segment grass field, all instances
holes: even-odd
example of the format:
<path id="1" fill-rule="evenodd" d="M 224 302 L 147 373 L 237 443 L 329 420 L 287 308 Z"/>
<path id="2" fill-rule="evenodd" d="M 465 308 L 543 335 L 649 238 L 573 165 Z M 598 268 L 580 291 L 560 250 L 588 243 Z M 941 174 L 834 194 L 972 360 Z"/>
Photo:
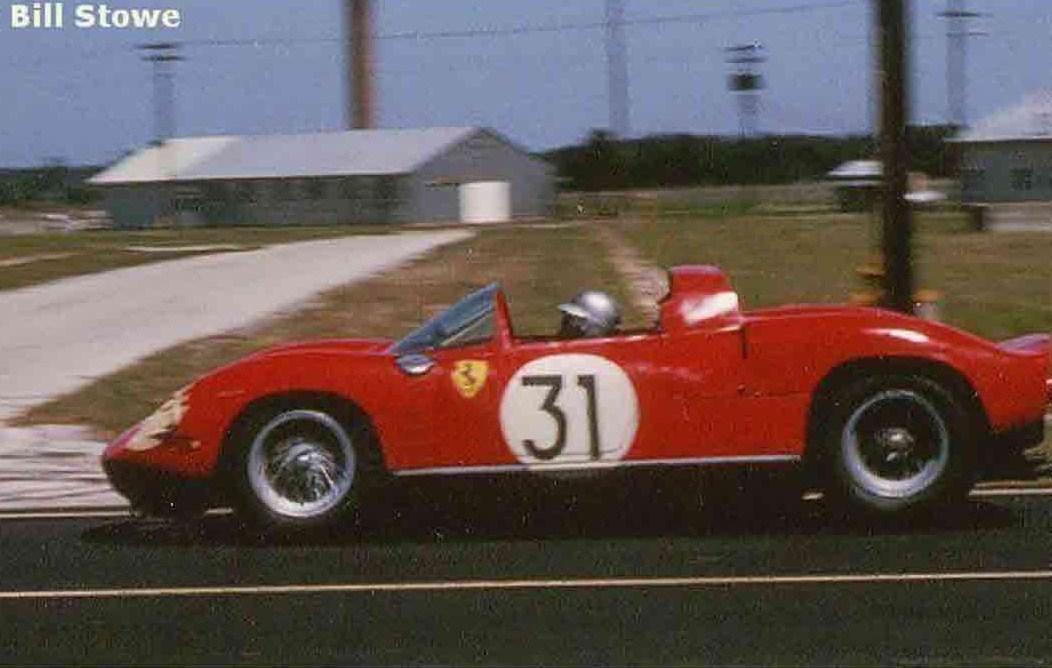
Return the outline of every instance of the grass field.
<path id="1" fill-rule="evenodd" d="M 664 268 L 675 264 L 706 263 L 720 265 L 729 275 L 747 307 L 797 302 L 844 302 L 854 293 L 866 290 L 855 269 L 873 260 L 878 238 L 876 218 L 866 215 L 827 214 L 795 217 L 754 215 L 663 219 L 616 223 L 629 241 L 637 246 L 645 258 Z M 1052 235 L 1045 233 L 976 233 L 967 230 L 965 218 L 954 214 L 932 214 L 917 216 L 915 258 L 919 287 L 938 290 L 943 321 L 991 338 L 1004 338 L 1024 333 L 1052 331 Z"/>
<path id="2" fill-rule="evenodd" d="M 367 233 L 386 233 L 390 228 L 375 226 L 350 227 L 232 228 L 171 229 L 140 231 L 113 231 L 109 230 L 0 236 L 0 290 L 12 289 L 63 278 L 207 253 L 249 250 L 273 244 Z M 226 249 L 201 251 L 142 252 L 129 247 L 171 248 L 212 245 L 231 247 Z"/>
<path id="3" fill-rule="evenodd" d="M 111 435 L 141 419 L 168 395 L 204 372 L 265 347 L 287 341 L 317 338 L 366 336 L 399 337 L 470 290 L 499 279 L 505 288 L 517 334 L 554 333 L 560 316 L 554 307 L 585 286 L 605 287 L 630 309 L 625 283 L 604 257 L 602 247 L 591 230 L 580 226 L 519 226 L 483 231 L 471 241 L 440 249 L 407 267 L 361 283 L 324 293 L 298 311 L 269 319 L 250 328 L 187 343 L 159 353 L 75 392 L 30 411 L 20 422 L 84 424 L 95 428 L 102 435 Z"/>
<path id="4" fill-rule="evenodd" d="M 687 263 L 719 264 L 729 273 L 747 307 L 796 302 L 842 302 L 865 288 L 855 269 L 873 259 L 877 239 L 876 220 L 870 216 L 837 214 L 761 215 L 754 208 L 743 214 L 731 206 L 725 215 L 710 211 L 698 216 L 670 215 L 637 220 L 609 219 L 572 225 L 516 226 L 482 230 L 474 240 L 439 250 L 409 266 L 368 281 L 322 294 L 300 310 L 225 335 L 193 341 L 159 353 L 73 393 L 31 411 L 22 422 L 86 424 L 107 436 L 139 419 L 174 390 L 208 370 L 259 349 L 285 341 L 324 337 L 399 336 L 471 289 L 501 279 L 508 294 L 515 326 L 520 333 L 553 332 L 559 318 L 554 306 L 583 287 L 604 287 L 616 295 L 627 310 L 626 321 L 638 320 L 624 277 L 615 271 L 594 226 L 611 225 L 649 261 L 662 267 Z M 980 234 L 969 231 L 963 216 L 934 212 L 917 217 L 916 264 L 920 286 L 940 290 L 943 320 L 992 339 L 1052 329 L 1052 235 L 1039 233 Z M 257 245 L 292 238 L 314 238 L 336 231 L 330 230 L 235 230 L 240 243 Z M 230 230 L 200 230 L 194 241 L 150 233 L 122 243 L 231 243 Z M 1052 455 L 1052 438 L 1041 451 Z"/>

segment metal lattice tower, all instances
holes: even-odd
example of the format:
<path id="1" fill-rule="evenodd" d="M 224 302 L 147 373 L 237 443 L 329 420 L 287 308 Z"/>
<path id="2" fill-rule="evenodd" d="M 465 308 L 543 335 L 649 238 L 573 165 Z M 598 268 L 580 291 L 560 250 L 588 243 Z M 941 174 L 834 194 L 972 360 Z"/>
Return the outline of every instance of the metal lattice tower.
<path id="1" fill-rule="evenodd" d="M 985 33 L 969 30 L 969 22 L 984 15 L 967 9 L 964 0 L 947 0 L 947 9 L 938 15 L 947 20 L 947 47 L 946 64 L 947 108 L 948 122 L 957 127 L 965 127 L 967 123 L 967 52 L 968 40 L 972 37 L 985 35 Z"/>
<path id="2" fill-rule="evenodd" d="M 741 137 L 752 137 L 758 133 L 758 120 L 760 108 L 760 93 L 765 86 L 763 78 L 759 71 L 759 66 L 767 61 L 763 47 L 759 42 L 748 44 L 741 44 L 725 48 L 728 63 L 732 70 L 728 80 L 728 88 L 736 97 L 739 116 L 739 133 Z"/>
<path id="3" fill-rule="evenodd" d="M 630 134 L 629 83 L 627 56 L 627 45 L 624 28 L 624 0 L 606 0 L 606 47 L 608 71 L 609 123 L 610 130 L 616 135 L 623 138 Z"/>
<path id="4" fill-rule="evenodd" d="M 180 44 L 175 42 L 157 42 L 142 45 L 137 48 L 144 53 L 143 60 L 152 64 L 153 68 L 154 106 L 154 144 L 160 145 L 174 136 L 176 131 L 175 114 L 174 64 L 186 59 L 179 54 Z"/>

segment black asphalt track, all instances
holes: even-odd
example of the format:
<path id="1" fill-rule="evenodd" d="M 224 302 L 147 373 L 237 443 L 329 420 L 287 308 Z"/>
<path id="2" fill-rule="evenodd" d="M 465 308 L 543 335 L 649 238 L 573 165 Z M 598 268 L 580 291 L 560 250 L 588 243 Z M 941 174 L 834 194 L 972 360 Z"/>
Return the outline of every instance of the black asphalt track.
<path id="1" fill-rule="evenodd" d="M 0 519 L 0 663 L 58 664 L 524 664 L 1034 665 L 1052 663 L 1052 564 L 1052 496 L 978 497 L 957 512 L 896 524 L 842 520 L 820 502 L 763 511 L 738 502 L 698 508 L 666 499 L 583 500 L 574 494 L 538 499 L 462 495 L 454 490 L 445 497 L 410 496 L 334 535 L 278 540 L 247 533 L 229 516 L 210 516 L 194 526 L 122 518 Z M 401 588 L 414 583 L 443 583 L 450 588 Z M 380 587 L 322 589 L 316 585 L 381 585 Z M 251 588 L 290 585 L 283 592 Z"/>

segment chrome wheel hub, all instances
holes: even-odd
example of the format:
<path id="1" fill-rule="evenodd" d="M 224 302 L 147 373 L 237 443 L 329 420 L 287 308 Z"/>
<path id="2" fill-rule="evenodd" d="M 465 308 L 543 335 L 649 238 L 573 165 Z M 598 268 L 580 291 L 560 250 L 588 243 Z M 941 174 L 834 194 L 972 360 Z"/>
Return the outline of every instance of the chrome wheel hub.
<path id="1" fill-rule="evenodd" d="M 356 461 L 352 442 L 341 424 L 324 413 L 304 410 L 282 413 L 266 424 L 253 441 L 247 462 L 249 482 L 258 499 L 273 513 L 306 520 L 321 515 L 335 507 L 345 498 L 353 483 Z"/>
<path id="2" fill-rule="evenodd" d="M 916 438 L 911 432 L 904 428 L 897 427 L 879 430 L 874 436 L 875 442 L 878 446 L 886 464 L 893 464 L 907 461 L 915 455 Z"/>
<path id="3" fill-rule="evenodd" d="M 891 498 L 906 498 L 923 492 L 941 476 L 949 461 L 950 441 L 949 432 L 940 413 L 927 398 L 912 390 L 889 390 L 875 395 L 864 402 L 851 414 L 841 434 L 841 445 L 844 464 L 853 481 L 865 491 L 876 496 Z"/>

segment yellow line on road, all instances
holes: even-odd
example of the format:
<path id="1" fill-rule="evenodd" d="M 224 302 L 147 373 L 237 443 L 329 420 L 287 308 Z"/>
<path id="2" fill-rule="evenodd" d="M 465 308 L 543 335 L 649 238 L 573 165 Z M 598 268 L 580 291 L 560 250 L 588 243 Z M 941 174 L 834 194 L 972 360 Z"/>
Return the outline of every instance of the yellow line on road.
<path id="1" fill-rule="evenodd" d="M 468 580 L 412 582 L 235 586 L 178 587 L 5 591 L 0 591 L 0 601 L 67 599 L 88 599 L 261 596 L 371 593 L 528 590 L 559 589 L 590 589 L 693 588 L 773 585 L 826 585 L 849 584 L 1018 581 L 1052 580 L 1052 570 L 1026 571 L 899 573 L 825 574 L 733 576 L 668 577 L 491 580 Z"/>

